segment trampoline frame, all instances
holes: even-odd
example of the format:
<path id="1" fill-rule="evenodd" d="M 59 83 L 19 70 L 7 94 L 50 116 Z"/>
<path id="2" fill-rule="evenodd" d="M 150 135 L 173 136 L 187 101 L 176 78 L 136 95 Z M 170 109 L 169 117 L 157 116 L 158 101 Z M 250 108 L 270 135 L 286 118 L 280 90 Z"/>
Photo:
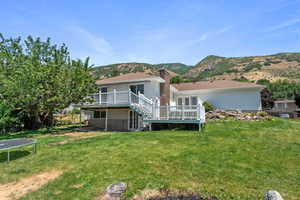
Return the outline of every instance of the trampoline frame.
<path id="1" fill-rule="evenodd" d="M 10 150 L 26 146 L 33 145 L 33 153 L 36 153 L 37 151 L 37 141 L 36 139 L 28 138 L 33 140 L 34 141 L 27 143 L 23 144 L 9 147 L 1 149 L 0 150 L 1 151 L 7 151 L 7 163 L 11 162 L 10 161 Z M 0 143 L 4 141 L 10 141 L 24 139 L 29 139 L 27 138 L 19 138 L 15 139 L 10 139 L 4 140 L 0 140 Z"/>

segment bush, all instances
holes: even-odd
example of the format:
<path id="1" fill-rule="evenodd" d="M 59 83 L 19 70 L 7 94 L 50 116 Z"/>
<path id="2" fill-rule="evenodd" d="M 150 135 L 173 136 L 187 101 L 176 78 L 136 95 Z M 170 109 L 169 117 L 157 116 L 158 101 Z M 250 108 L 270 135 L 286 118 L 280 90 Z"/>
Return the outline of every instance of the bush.
<path id="1" fill-rule="evenodd" d="M 215 110 L 214 109 L 214 108 L 213 104 L 207 101 L 205 101 L 204 103 L 203 101 L 203 105 L 205 108 L 206 113 L 207 112 Z"/>
<path id="2" fill-rule="evenodd" d="M 74 108 L 70 113 L 70 114 L 75 115 L 76 114 L 80 114 L 80 109 L 76 108 Z"/>
<path id="3" fill-rule="evenodd" d="M 170 81 L 171 84 L 177 84 L 183 82 L 182 78 L 179 76 L 175 76 L 171 78 Z"/>
<path id="4" fill-rule="evenodd" d="M 15 128 L 15 124 L 17 123 L 18 119 L 12 116 L 12 111 L 6 106 L 2 104 L 0 104 L 0 135 L 2 135 L 6 134 L 6 133 L 14 128 Z"/>
<path id="5" fill-rule="evenodd" d="M 264 62 L 264 66 L 271 66 L 271 63 L 269 62 Z"/>
<path id="6" fill-rule="evenodd" d="M 244 69 L 244 72 L 248 72 L 254 69 L 256 69 L 260 70 L 262 66 L 259 62 L 252 62 L 254 63 L 250 63 L 247 65 L 246 66 Z"/>
<path id="7" fill-rule="evenodd" d="M 246 77 L 242 76 L 239 78 L 237 78 L 233 79 L 233 80 L 241 82 L 250 82 Z"/>

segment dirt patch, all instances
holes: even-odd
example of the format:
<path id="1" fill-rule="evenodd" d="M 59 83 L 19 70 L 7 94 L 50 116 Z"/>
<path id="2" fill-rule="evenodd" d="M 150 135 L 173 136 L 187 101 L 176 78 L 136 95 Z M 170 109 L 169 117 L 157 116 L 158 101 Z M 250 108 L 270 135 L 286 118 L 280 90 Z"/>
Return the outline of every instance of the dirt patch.
<path id="1" fill-rule="evenodd" d="M 53 170 L 55 171 L 40 173 L 42 174 L 35 175 L 28 177 L 22 179 L 16 182 L 13 182 L 5 184 L 0 184 L 0 194 L 1 200 L 11 200 L 20 198 L 28 193 L 32 192 L 37 190 L 48 183 L 49 182 L 55 179 L 63 173 L 62 171 L 58 170 Z"/>
<path id="2" fill-rule="evenodd" d="M 69 138 L 65 140 L 58 142 L 53 143 L 50 145 L 61 145 L 69 143 L 73 141 L 81 139 L 85 139 L 94 137 L 101 136 L 109 134 L 108 132 L 67 132 L 69 133 L 58 134 L 53 136 L 69 136 Z"/>
<path id="3" fill-rule="evenodd" d="M 141 193 L 133 197 L 132 200 L 218 200 L 218 199 L 214 197 L 210 198 L 204 198 L 200 196 L 196 193 L 184 192 L 171 192 L 167 191 L 149 190 L 143 190 Z"/>

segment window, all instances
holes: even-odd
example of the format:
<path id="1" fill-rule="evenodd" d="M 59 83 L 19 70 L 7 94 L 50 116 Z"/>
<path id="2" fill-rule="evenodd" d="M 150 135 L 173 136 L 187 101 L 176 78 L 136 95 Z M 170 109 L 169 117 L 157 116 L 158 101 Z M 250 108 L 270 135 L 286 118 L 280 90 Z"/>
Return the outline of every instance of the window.
<path id="1" fill-rule="evenodd" d="M 180 107 L 182 104 L 182 98 L 181 97 L 179 98 L 178 99 L 177 103 Z"/>
<path id="2" fill-rule="evenodd" d="M 107 88 L 101 88 L 101 93 L 107 93 Z"/>
<path id="3" fill-rule="evenodd" d="M 190 101 L 189 97 L 185 97 L 185 105 L 190 105 Z"/>
<path id="4" fill-rule="evenodd" d="M 144 94 L 144 84 L 139 84 L 141 85 L 132 85 L 131 84 L 130 89 L 133 93 L 138 94 L 140 92 L 142 94 Z"/>
<path id="5" fill-rule="evenodd" d="M 106 88 L 101 88 L 100 92 L 101 90 L 101 103 L 100 101 L 101 105 L 103 102 L 104 104 L 107 103 L 107 95 L 108 89 Z"/>
<path id="6" fill-rule="evenodd" d="M 198 100 L 196 96 L 192 96 L 191 99 L 191 105 L 197 105 L 198 104 Z"/>
<path id="7" fill-rule="evenodd" d="M 106 111 L 94 111 L 94 115 L 93 118 L 96 119 L 105 119 L 106 117 Z"/>

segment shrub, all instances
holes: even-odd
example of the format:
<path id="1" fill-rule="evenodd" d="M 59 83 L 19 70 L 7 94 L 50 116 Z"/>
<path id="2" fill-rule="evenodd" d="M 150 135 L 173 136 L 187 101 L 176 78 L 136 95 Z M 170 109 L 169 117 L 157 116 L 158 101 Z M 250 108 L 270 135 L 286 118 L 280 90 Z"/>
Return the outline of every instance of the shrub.
<path id="1" fill-rule="evenodd" d="M 255 82 L 258 84 L 263 85 L 267 85 L 271 82 L 269 80 L 265 79 L 260 79 Z"/>
<path id="2" fill-rule="evenodd" d="M 0 104 L 0 135 L 4 135 L 5 134 L 9 131 L 14 128 L 16 123 L 18 119 L 12 116 L 12 111 L 6 106 L 2 104 Z"/>
<path id="3" fill-rule="evenodd" d="M 170 79 L 170 83 L 175 84 L 177 84 L 183 82 L 182 78 L 179 76 L 175 76 Z"/>
<path id="4" fill-rule="evenodd" d="M 80 114 L 80 109 L 76 108 L 74 108 L 70 113 L 70 114 L 75 115 L 76 114 Z"/>
<path id="5" fill-rule="evenodd" d="M 237 78 L 233 79 L 233 80 L 241 82 L 250 82 L 246 77 L 242 76 L 239 78 Z"/>
<path id="6" fill-rule="evenodd" d="M 254 63 L 250 63 L 247 65 L 246 66 L 244 69 L 244 72 L 248 72 L 254 69 L 261 69 L 262 65 L 258 62 L 252 62 Z"/>
<path id="7" fill-rule="evenodd" d="M 207 112 L 215 110 L 214 109 L 214 108 L 213 104 L 207 101 L 205 101 L 204 103 L 203 101 L 203 105 L 205 108 L 206 113 Z"/>

